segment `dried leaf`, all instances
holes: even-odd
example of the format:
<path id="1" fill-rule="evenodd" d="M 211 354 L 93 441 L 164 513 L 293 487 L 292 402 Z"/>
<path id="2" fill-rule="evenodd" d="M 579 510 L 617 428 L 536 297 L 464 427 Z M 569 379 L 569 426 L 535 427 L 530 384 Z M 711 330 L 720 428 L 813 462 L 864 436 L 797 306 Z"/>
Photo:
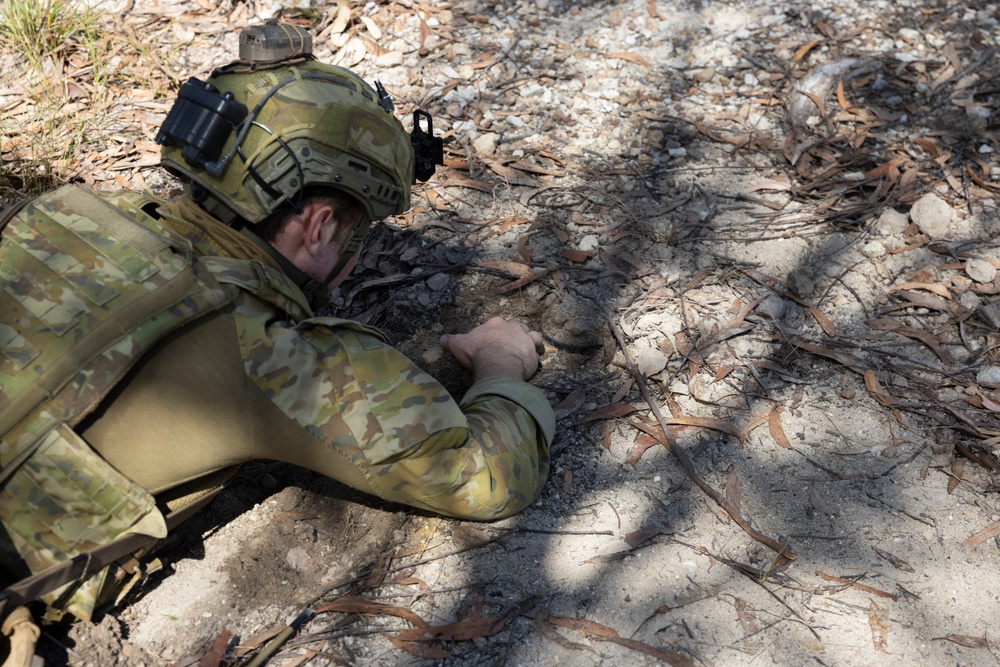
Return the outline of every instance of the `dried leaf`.
<path id="1" fill-rule="evenodd" d="M 955 314 L 956 310 L 955 305 L 950 303 L 945 299 L 930 295 L 901 290 L 894 293 L 918 307 L 923 307 L 949 314 Z"/>
<path id="2" fill-rule="evenodd" d="M 779 406 L 770 412 L 768 420 L 769 432 L 771 436 L 779 446 L 788 449 L 792 448 L 791 444 L 784 432 L 780 419 L 780 414 L 783 408 Z"/>
<path id="3" fill-rule="evenodd" d="M 624 462 L 628 465 L 634 465 L 638 463 L 645 451 L 659 444 L 661 444 L 659 440 L 648 434 L 642 434 L 637 437 L 636 442 L 632 449 L 629 453 Z"/>
<path id="4" fill-rule="evenodd" d="M 630 52 L 616 52 L 607 54 L 608 58 L 625 60 L 643 65 L 648 67 L 649 63 L 645 58 L 638 54 Z"/>
<path id="5" fill-rule="evenodd" d="M 816 46 L 824 41 L 824 38 L 817 38 L 799 47 L 793 57 L 791 61 L 793 65 L 797 64 L 804 59 L 809 52 Z"/>
<path id="6" fill-rule="evenodd" d="M 861 583 L 852 579 L 838 577 L 824 573 L 820 571 L 816 571 L 816 575 L 825 580 L 843 584 L 870 593 L 893 600 L 898 600 L 898 595 L 881 590 Z"/>
<path id="7" fill-rule="evenodd" d="M 869 624 L 871 628 L 873 644 L 876 651 L 888 653 L 888 624 L 884 614 L 884 610 L 876 605 L 874 601 L 871 601 L 868 612 Z"/>
<path id="8" fill-rule="evenodd" d="M 934 638 L 935 641 L 942 640 L 949 641 L 961 646 L 968 648 L 980 649 L 985 648 L 991 648 L 994 644 L 984 637 L 969 636 L 949 634 L 943 637 Z"/>
<path id="9" fill-rule="evenodd" d="M 762 425 L 769 422 L 771 415 L 776 406 L 770 406 L 753 416 L 740 430 L 740 441 L 744 443 L 748 436 L 753 430 Z"/>
<path id="10" fill-rule="evenodd" d="M 742 599 L 736 596 L 735 603 L 738 619 L 744 631 L 745 635 L 750 636 L 759 632 L 759 625 L 756 616 L 750 612 L 750 606 Z"/>
<path id="11" fill-rule="evenodd" d="M 533 276 L 534 272 L 531 266 L 517 261 L 495 260 L 484 260 L 476 265 L 482 267 L 491 269 L 521 278 Z"/>
<path id="12" fill-rule="evenodd" d="M 936 143 L 928 139 L 918 137 L 913 139 L 913 142 L 923 149 L 933 158 L 937 158 L 939 154 Z"/>
<path id="13" fill-rule="evenodd" d="M 914 573 L 915 569 L 906 561 L 890 553 L 873 546 L 873 550 L 877 555 L 890 563 L 894 567 L 903 571 Z"/>
<path id="14" fill-rule="evenodd" d="M 593 251 L 586 251 L 575 249 L 564 249 L 559 253 L 563 258 L 573 262 L 582 263 L 594 256 Z"/>
<path id="15" fill-rule="evenodd" d="M 625 535 L 623 539 L 632 549 L 636 549 L 644 545 L 654 538 L 662 534 L 668 534 L 668 531 L 658 526 L 632 532 Z"/>
<path id="16" fill-rule="evenodd" d="M 809 306 L 808 309 L 810 313 L 828 336 L 832 337 L 836 335 L 836 328 L 831 320 L 824 313 L 814 306 Z"/>
<path id="17" fill-rule="evenodd" d="M 579 423 L 581 423 L 598 420 L 613 419 L 625 416 L 637 411 L 639 409 L 627 403 L 619 403 L 615 404 L 609 404 L 595 410 L 582 418 Z"/>
<path id="18" fill-rule="evenodd" d="M 532 252 L 528 244 L 530 237 L 529 235 L 522 235 L 518 243 L 518 247 L 519 253 L 524 260 L 529 263 L 532 262 Z"/>
<path id="19" fill-rule="evenodd" d="M 615 643 L 645 653 L 665 662 L 674 667 L 694 667 L 694 661 L 686 656 L 677 652 L 666 649 L 654 647 L 635 640 L 622 638 L 616 631 L 611 628 L 586 619 L 561 617 L 549 617 L 545 620 L 554 625 L 578 631 L 588 635 L 593 639 Z"/>
<path id="20" fill-rule="evenodd" d="M 423 18 L 420 18 L 419 33 L 419 45 L 418 54 L 425 57 L 429 52 L 425 45 L 427 38 L 430 37 L 430 29 L 426 22 Z"/>
<path id="21" fill-rule="evenodd" d="M 410 609 L 373 601 L 357 596 L 350 595 L 339 599 L 315 609 L 316 613 L 328 612 L 366 614 L 383 614 L 400 617 L 418 628 L 428 628 L 429 624 L 418 615 Z"/>
<path id="22" fill-rule="evenodd" d="M 520 289 L 534 281 L 549 274 L 549 271 L 542 270 L 533 273 L 532 275 L 514 281 L 505 285 L 498 290 L 498 293 L 502 294 Z"/>
<path id="23" fill-rule="evenodd" d="M 866 388 L 871 396 L 880 404 L 887 407 L 895 407 L 897 402 L 895 398 L 887 394 L 878 379 L 874 371 L 867 369 L 864 373 L 864 380 Z"/>
<path id="24" fill-rule="evenodd" d="M 503 233 L 515 226 L 532 222 L 530 218 L 516 217 L 504 218 L 493 223 L 493 228 L 481 238 L 485 239 L 497 234 Z"/>
<path id="25" fill-rule="evenodd" d="M 735 465 L 730 464 L 727 474 L 726 490 L 725 497 L 728 503 L 732 506 L 736 513 L 741 514 L 742 483 L 736 471 Z"/>
<path id="26" fill-rule="evenodd" d="M 985 394 L 979 394 L 982 401 L 983 407 L 992 412 L 1000 412 L 1000 403 L 993 400 Z"/>
<path id="27" fill-rule="evenodd" d="M 414 628 L 403 630 L 395 634 L 395 638 L 405 641 L 464 641 L 476 638 L 492 636 L 503 630 L 507 622 L 507 617 L 476 617 L 471 618 L 453 623 L 436 626 Z"/>
<path id="28" fill-rule="evenodd" d="M 376 42 L 381 38 L 382 34 L 381 28 L 376 24 L 374 20 L 367 16 L 362 15 L 360 18 L 361 22 L 364 24 L 370 35 Z"/>
<path id="29" fill-rule="evenodd" d="M 815 104 L 818 109 L 820 117 L 825 117 L 826 115 L 825 108 L 821 99 L 816 95 L 807 91 L 803 90 L 799 92 L 807 97 Z"/>
<path id="30" fill-rule="evenodd" d="M 648 15 L 652 18 L 661 18 L 661 17 L 657 10 L 656 4 L 656 0 L 647 0 L 646 7 Z"/>
<path id="31" fill-rule="evenodd" d="M 575 650 L 586 650 L 599 655 L 595 649 L 589 646 L 568 640 L 560 634 L 550 624 L 546 622 L 544 617 L 537 617 L 535 620 L 536 626 L 542 634 L 564 648 Z"/>
<path id="32" fill-rule="evenodd" d="M 332 35 L 338 35 L 343 33 L 347 28 L 351 19 L 351 8 L 349 2 L 341 2 L 337 8 L 335 17 L 330 27 L 326 32 Z"/>
<path id="33" fill-rule="evenodd" d="M 563 418 L 578 411 L 584 403 L 586 399 L 586 388 L 579 388 L 570 393 L 569 395 L 553 408 L 557 419 Z"/>
<path id="34" fill-rule="evenodd" d="M 496 51 L 494 49 L 483 54 L 469 64 L 472 69 L 484 69 L 490 67 L 498 62 L 498 60 L 495 56 Z"/>
<path id="35" fill-rule="evenodd" d="M 936 336 L 925 331 L 911 327 L 908 327 L 892 319 L 869 320 L 868 324 L 874 329 L 891 331 L 900 335 L 920 341 L 929 347 L 939 358 L 944 364 L 949 365 L 954 364 L 954 359 L 950 353 Z"/>
<path id="36" fill-rule="evenodd" d="M 843 110 L 854 114 L 857 110 L 854 106 L 848 103 L 845 95 L 842 77 L 838 77 L 838 82 L 836 92 L 838 102 Z"/>
<path id="37" fill-rule="evenodd" d="M 979 531 L 966 540 L 965 544 L 968 548 L 975 549 L 983 543 L 991 539 L 1000 535 L 1000 520 L 989 525 L 985 528 Z"/>
<path id="38" fill-rule="evenodd" d="M 740 429 L 730 422 L 724 419 L 708 417 L 692 417 L 673 417 L 664 419 L 665 423 L 672 425 L 692 426 L 711 429 L 724 432 L 739 438 L 740 434 Z"/>
<path id="39" fill-rule="evenodd" d="M 416 657 L 433 660 L 444 659 L 449 658 L 454 656 L 449 651 L 440 648 L 414 642 L 405 641 L 391 635 L 387 636 L 393 645 Z"/>
<path id="40" fill-rule="evenodd" d="M 791 189 L 791 184 L 785 181 L 769 179 L 764 179 L 744 189 L 744 194 L 749 194 L 763 190 L 772 191 L 787 191 Z"/>
<path id="41" fill-rule="evenodd" d="M 219 667 L 225 655 L 231 636 L 230 630 L 223 630 L 217 638 L 213 642 L 211 646 L 208 650 L 201 658 L 197 667 Z"/>
<path id="42" fill-rule="evenodd" d="M 965 458 L 956 458 L 952 460 L 951 469 L 951 475 L 949 478 L 947 485 L 947 493 L 951 495 L 960 482 L 964 479 L 964 472 Z"/>
<path id="43" fill-rule="evenodd" d="M 835 360 L 854 371 L 860 373 L 864 373 L 866 369 L 866 363 L 854 356 L 844 352 L 835 351 L 821 346 L 794 339 L 789 340 L 793 345 L 809 352 Z"/>

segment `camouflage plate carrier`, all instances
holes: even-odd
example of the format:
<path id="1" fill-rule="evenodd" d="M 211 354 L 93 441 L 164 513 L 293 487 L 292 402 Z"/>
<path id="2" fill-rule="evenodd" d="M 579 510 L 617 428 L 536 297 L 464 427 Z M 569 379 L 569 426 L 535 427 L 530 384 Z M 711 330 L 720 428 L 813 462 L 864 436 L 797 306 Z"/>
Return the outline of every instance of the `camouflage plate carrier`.
<path id="1" fill-rule="evenodd" d="M 163 538 L 168 528 L 152 496 L 109 465 L 74 432 L 74 427 L 92 411 L 141 356 L 169 332 L 230 302 L 238 290 L 215 279 L 209 264 L 194 256 L 189 242 L 144 213 L 141 206 L 154 201 L 133 193 L 102 197 L 68 185 L 29 203 L 9 222 L 0 239 L 0 545 L 0 569 L 11 582 L 131 533 Z M 107 569 L 42 597 L 46 604 L 89 620 L 106 577 Z"/>

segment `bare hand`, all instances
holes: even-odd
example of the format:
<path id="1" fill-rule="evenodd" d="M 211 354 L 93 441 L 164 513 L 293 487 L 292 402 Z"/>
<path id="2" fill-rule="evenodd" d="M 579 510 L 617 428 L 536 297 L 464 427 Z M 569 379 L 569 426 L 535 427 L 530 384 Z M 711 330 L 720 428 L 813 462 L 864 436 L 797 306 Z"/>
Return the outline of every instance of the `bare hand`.
<path id="1" fill-rule="evenodd" d="M 526 380 L 534 374 L 538 367 L 539 357 L 545 350 L 540 333 L 529 329 L 525 324 L 494 317 L 465 334 L 443 335 L 439 342 L 445 350 L 451 353 L 463 367 L 473 372 L 475 382 L 491 377 L 509 377 L 520 380 Z"/>

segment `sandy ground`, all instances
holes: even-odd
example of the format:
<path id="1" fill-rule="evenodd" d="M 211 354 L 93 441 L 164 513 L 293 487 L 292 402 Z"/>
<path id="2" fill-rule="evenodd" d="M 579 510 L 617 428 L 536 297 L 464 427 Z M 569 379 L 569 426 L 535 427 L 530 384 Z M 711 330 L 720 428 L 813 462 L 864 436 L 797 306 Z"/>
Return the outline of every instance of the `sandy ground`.
<path id="1" fill-rule="evenodd" d="M 159 554 L 166 565 L 94 626 L 47 627 L 42 642 L 48 665 L 244 665 L 268 638 L 307 609 L 314 611 L 268 665 L 990 665 L 999 662 L 993 626 L 1000 588 L 996 574 L 1000 514 L 992 478 L 998 422 L 996 231 L 997 6 L 980 2 L 703 2 L 675 0 L 570 3 L 539 0 L 517 3 L 353 3 L 344 29 L 317 15 L 320 56 L 384 81 L 404 114 L 423 105 L 446 135 L 448 166 L 419 191 L 414 212 L 375 230 L 365 262 L 338 295 L 335 311 L 381 325 L 397 345 L 460 396 L 469 379 L 436 346 L 439 333 L 465 330 L 495 314 L 520 318 L 546 333 L 549 349 L 534 382 L 548 394 L 560 418 L 550 479 L 537 502 L 517 518 L 474 525 L 385 506 L 296 468 L 256 463 Z M 267 3 L 198 2 L 198 8 L 138 1 L 126 19 L 176 37 L 168 52 L 178 73 L 202 75 L 235 47 L 235 28 L 273 12 Z M 665 445 L 651 403 L 669 423 L 674 443 L 732 514 L 698 486 Z M 143 167 L 142 181 L 162 193 L 174 186 Z M 753 539 L 734 514 L 783 552 Z M 645 400 L 624 352 L 650 393 Z"/>

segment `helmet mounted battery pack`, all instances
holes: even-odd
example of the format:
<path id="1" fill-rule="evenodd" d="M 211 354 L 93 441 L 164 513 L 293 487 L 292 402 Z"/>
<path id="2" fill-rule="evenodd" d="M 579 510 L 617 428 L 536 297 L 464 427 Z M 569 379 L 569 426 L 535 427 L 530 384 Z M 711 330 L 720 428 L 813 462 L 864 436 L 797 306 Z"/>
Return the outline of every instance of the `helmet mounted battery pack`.
<path id="1" fill-rule="evenodd" d="M 200 168 L 219 159 L 224 145 L 236 126 L 246 118 L 248 110 L 245 105 L 235 100 L 231 92 L 223 94 L 211 84 L 192 77 L 181 87 L 176 101 L 156 136 L 157 143 L 168 146 L 180 147 L 182 156 L 191 167 Z"/>

